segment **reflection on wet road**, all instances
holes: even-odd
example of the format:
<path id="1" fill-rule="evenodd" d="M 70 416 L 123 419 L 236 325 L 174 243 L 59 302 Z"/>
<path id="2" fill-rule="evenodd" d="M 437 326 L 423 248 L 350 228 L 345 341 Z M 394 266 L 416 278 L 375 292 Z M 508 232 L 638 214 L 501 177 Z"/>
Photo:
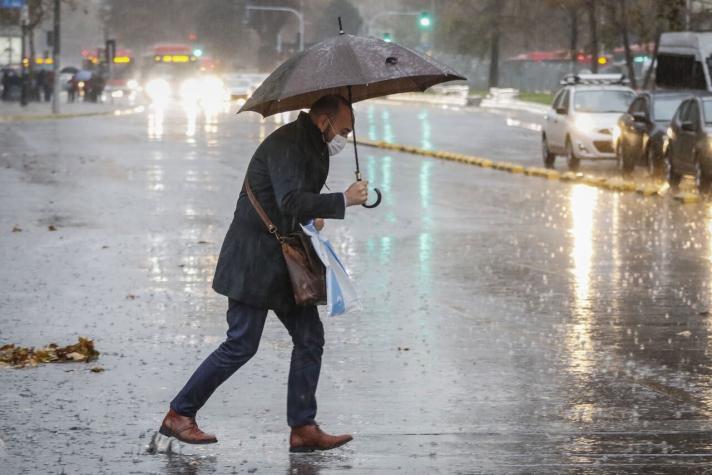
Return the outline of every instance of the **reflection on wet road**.
<path id="1" fill-rule="evenodd" d="M 255 470 L 259 473 L 435 473 L 674 472 L 700 470 L 711 463 L 712 371 L 712 204 L 682 205 L 664 196 L 655 200 L 573 184 L 535 180 L 447 162 L 370 149 L 362 151 L 364 177 L 385 194 L 378 209 L 349 208 L 346 221 L 329 221 L 325 231 L 354 277 L 365 307 L 362 313 L 325 320 L 327 344 L 319 393 L 319 422 L 334 432 L 354 431 L 355 440 L 344 449 L 326 454 L 289 456 L 284 411 L 290 342 L 281 325 L 270 318 L 259 354 L 217 392 L 198 418 L 203 427 L 218 434 L 221 443 L 212 447 L 181 447 L 182 454 L 149 455 L 143 451 L 167 404 L 189 373 L 223 339 L 225 300 L 209 289 L 216 260 L 251 153 L 257 144 L 289 117 L 267 118 L 165 103 L 136 116 L 22 124 L 0 130 L 0 139 L 11 146 L 0 157 L 0 198 L 14 205 L 0 216 L 0 250 L 7 265 L 0 269 L 2 340 L 37 345 L 85 334 L 96 338 L 104 373 L 46 367 L 1 373 L 6 396 L 0 404 L 0 428 L 10 467 L 38 473 L 64 469 L 66 473 L 110 467 L 117 473 L 226 473 Z M 360 130 L 368 138 L 510 158 L 531 156 L 531 131 L 509 127 L 502 118 L 483 113 L 372 102 L 356 106 Z M 333 159 L 328 187 L 343 191 L 353 180 L 353 151 L 349 148 Z M 30 461 L 22 454 L 29 445 L 37 451 Z M 83 450 L 67 450 L 58 437 Z M 59 232 L 46 232 L 47 224 L 57 224 Z M 7 232 L 17 223 L 22 233 Z"/>

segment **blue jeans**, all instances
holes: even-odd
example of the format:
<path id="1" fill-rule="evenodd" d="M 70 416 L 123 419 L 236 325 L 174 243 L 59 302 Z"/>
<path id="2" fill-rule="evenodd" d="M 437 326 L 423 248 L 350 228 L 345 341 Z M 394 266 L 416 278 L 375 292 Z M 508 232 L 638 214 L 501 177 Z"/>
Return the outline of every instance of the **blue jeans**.
<path id="1" fill-rule="evenodd" d="M 229 298 L 229 307 L 227 313 L 227 320 L 229 327 L 226 340 L 204 360 L 169 406 L 181 415 L 193 417 L 218 387 L 257 352 L 268 310 L 250 306 Z M 293 343 L 288 383 L 287 420 L 290 428 L 314 423 L 317 409 L 315 394 L 319 378 L 324 342 L 324 331 L 316 306 L 294 307 L 289 312 L 276 312 L 278 317 L 291 336 Z"/>

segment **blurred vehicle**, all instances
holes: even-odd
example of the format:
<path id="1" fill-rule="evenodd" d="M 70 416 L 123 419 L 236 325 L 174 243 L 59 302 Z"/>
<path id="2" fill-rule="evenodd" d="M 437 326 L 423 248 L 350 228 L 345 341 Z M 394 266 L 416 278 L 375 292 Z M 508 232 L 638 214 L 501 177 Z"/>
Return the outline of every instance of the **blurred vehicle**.
<path id="1" fill-rule="evenodd" d="M 227 91 L 231 100 L 236 100 L 241 99 L 248 100 L 256 88 L 254 80 L 248 76 L 243 74 L 228 74 L 223 76 L 223 77 Z"/>
<path id="2" fill-rule="evenodd" d="M 617 127 L 614 131 L 614 142 L 619 168 L 624 175 L 630 174 L 636 165 L 642 165 L 647 167 L 649 173 L 654 176 L 661 176 L 665 170 L 665 163 L 663 153 L 663 147 L 667 129 L 677 109 L 683 100 L 691 96 L 695 91 L 646 91 L 640 93 L 631 104 L 627 111 L 619 118 Z"/>
<path id="3" fill-rule="evenodd" d="M 135 95 L 138 91 L 138 73 L 136 65 L 136 61 L 132 51 L 128 49 L 117 49 L 111 68 L 111 72 L 107 79 L 106 86 L 106 92 L 114 98 L 118 98 Z"/>
<path id="4" fill-rule="evenodd" d="M 262 83 L 267 76 L 267 74 L 255 73 L 232 73 L 222 76 L 225 82 L 226 88 L 231 100 L 236 100 L 243 99 L 247 100 Z"/>
<path id="5" fill-rule="evenodd" d="M 199 65 L 198 58 L 193 55 L 189 46 L 181 44 L 160 44 L 154 46 L 149 54 L 143 58 L 141 74 L 141 81 L 144 91 L 152 100 L 168 98 L 178 95 L 181 85 L 185 80 L 195 77 L 199 72 Z"/>
<path id="6" fill-rule="evenodd" d="M 675 113 L 666 134 L 667 138 L 664 148 L 665 157 L 668 171 L 668 182 L 673 189 L 678 187 L 683 176 L 688 175 L 694 176 L 698 190 L 702 193 L 709 193 L 712 188 L 712 94 L 701 94 L 684 100 Z"/>
<path id="7" fill-rule="evenodd" d="M 633 57 L 633 66 L 636 82 L 640 87 L 644 81 L 646 72 L 652 64 L 652 59 L 646 55 L 637 55 Z M 621 60 L 610 63 L 597 71 L 601 74 L 612 74 L 623 75 L 629 78 L 629 72 L 625 60 Z"/>
<path id="8" fill-rule="evenodd" d="M 620 116 L 628 107 L 635 97 L 635 92 L 624 84 L 626 79 L 621 75 L 580 74 L 566 76 L 562 82 L 564 86 L 555 96 L 551 108 L 546 114 L 542 134 L 542 150 L 544 163 L 547 168 L 553 168 L 557 154 L 566 156 L 568 168 L 573 171 L 578 170 L 581 159 L 616 159 L 613 143 L 613 131 Z"/>
<path id="9" fill-rule="evenodd" d="M 686 32 L 666 32 L 661 35 L 659 47 L 655 63 L 655 84 L 658 89 L 691 89 L 712 91 L 712 86 L 710 82 L 710 65 L 712 54 L 712 33 Z"/>

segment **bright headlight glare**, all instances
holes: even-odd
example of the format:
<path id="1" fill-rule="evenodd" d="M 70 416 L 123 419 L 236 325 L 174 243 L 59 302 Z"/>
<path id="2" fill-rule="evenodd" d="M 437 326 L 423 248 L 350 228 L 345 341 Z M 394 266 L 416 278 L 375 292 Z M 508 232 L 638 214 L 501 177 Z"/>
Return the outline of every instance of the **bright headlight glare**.
<path id="1" fill-rule="evenodd" d="M 205 89 L 208 94 L 212 94 L 222 90 L 224 88 L 224 84 L 222 80 L 215 76 L 208 76 L 202 79 L 202 85 Z"/>
<path id="2" fill-rule="evenodd" d="M 166 80 L 162 79 L 151 79 L 146 85 L 146 92 L 151 99 L 155 101 L 165 100 L 169 97 L 171 92 L 170 85 Z"/>
<path id="3" fill-rule="evenodd" d="M 138 83 L 136 80 L 132 79 L 127 81 L 127 87 L 132 90 L 134 90 L 138 89 Z"/>

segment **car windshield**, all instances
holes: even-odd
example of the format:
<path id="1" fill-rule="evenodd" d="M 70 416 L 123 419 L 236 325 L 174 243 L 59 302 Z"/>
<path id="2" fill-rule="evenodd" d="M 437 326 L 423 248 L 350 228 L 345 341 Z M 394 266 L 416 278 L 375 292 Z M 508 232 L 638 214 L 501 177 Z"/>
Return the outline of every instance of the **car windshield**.
<path id="1" fill-rule="evenodd" d="M 612 112 L 625 112 L 635 96 L 633 92 L 621 90 L 599 90 L 595 91 L 577 91 L 575 95 L 574 104 L 574 111 L 579 112 L 603 113 Z"/>
<path id="2" fill-rule="evenodd" d="M 703 108 L 705 120 L 706 125 L 707 124 L 712 124 L 712 100 L 703 100 Z"/>
<path id="3" fill-rule="evenodd" d="M 667 122 L 672 121 L 673 116 L 684 98 L 659 98 L 654 101 L 654 121 Z"/>

